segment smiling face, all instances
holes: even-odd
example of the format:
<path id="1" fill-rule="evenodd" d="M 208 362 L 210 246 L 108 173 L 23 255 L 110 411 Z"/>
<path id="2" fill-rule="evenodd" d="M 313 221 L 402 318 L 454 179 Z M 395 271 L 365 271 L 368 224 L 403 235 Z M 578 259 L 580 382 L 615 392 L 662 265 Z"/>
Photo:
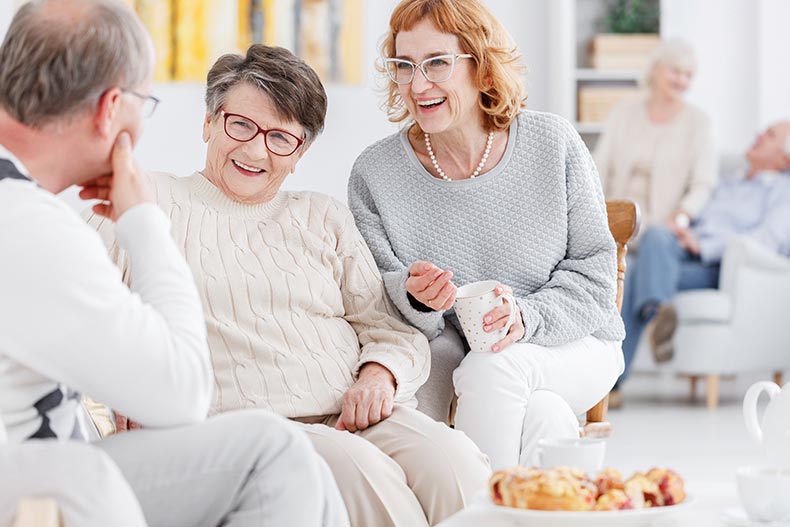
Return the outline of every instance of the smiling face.
<path id="1" fill-rule="evenodd" d="M 693 71 L 680 65 L 676 65 L 660 62 L 654 66 L 652 74 L 652 88 L 655 93 L 671 100 L 680 100 L 688 89 L 693 77 Z"/>
<path id="2" fill-rule="evenodd" d="M 267 150 L 263 134 L 259 134 L 247 142 L 239 142 L 229 137 L 224 130 L 225 119 L 221 114 L 213 115 L 208 114 L 204 122 L 203 138 L 208 144 L 206 164 L 203 175 L 226 195 L 236 201 L 251 204 L 267 202 L 274 198 L 286 177 L 293 172 L 296 164 L 306 150 L 305 144 L 290 156 L 277 156 Z M 227 113 L 242 115 L 253 121 L 264 130 L 277 129 L 286 131 L 300 138 L 304 136 L 304 129 L 298 122 L 281 120 L 276 112 L 274 102 L 257 88 L 242 82 L 228 90 L 222 109 Z"/>
<path id="3" fill-rule="evenodd" d="M 429 82 L 418 68 L 411 83 L 399 85 L 399 92 L 410 114 L 417 122 L 423 131 L 434 134 L 465 126 L 472 122 L 481 122 L 482 112 L 479 107 L 480 93 L 474 82 L 475 64 L 474 59 L 457 59 L 452 75 L 446 81 L 439 83 Z M 464 53 L 457 36 L 439 31 L 430 19 L 423 19 L 409 30 L 398 32 L 395 41 L 396 58 L 419 63 L 428 58 L 440 55 Z"/>

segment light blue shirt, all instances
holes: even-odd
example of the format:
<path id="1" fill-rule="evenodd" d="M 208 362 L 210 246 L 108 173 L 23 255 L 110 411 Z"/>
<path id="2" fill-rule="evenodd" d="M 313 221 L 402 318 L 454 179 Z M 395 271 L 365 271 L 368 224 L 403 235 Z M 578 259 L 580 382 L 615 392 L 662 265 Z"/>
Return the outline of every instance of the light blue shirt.
<path id="1" fill-rule="evenodd" d="M 786 172 L 767 172 L 757 174 L 751 179 L 722 180 L 708 202 L 692 226 L 692 231 L 700 242 L 702 262 L 715 263 L 721 260 L 725 249 L 731 238 L 741 235 L 748 236 L 781 255 L 790 256 L 790 174 Z"/>

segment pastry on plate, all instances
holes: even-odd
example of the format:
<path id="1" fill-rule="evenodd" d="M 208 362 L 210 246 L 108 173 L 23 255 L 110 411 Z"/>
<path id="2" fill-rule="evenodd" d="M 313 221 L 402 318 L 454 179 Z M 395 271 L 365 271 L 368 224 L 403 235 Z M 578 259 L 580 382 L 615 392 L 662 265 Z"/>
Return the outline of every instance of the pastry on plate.
<path id="1" fill-rule="evenodd" d="M 561 467 L 544 470 L 518 468 L 502 470 L 495 473 L 490 480 L 490 487 L 492 499 L 495 504 L 526 509 L 541 510 L 587 511 L 592 510 L 596 502 L 597 490 L 594 484 L 580 470 Z"/>
<path id="2" fill-rule="evenodd" d="M 624 482 L 622 474 L 619 470 L 613 468 L 609 468 L 599 472 L 595 479 L 595 483 L 598 489 L 599 494 L 603 495 L 610 490 L 615 489 L 624 490 Z"/>
<path id="3" fill-rule="evenodd" d="M 621 489 L 611 489 L 598 497 L 595 507 L 595 510 L 601 511 L 606 510 L 617 510 L 632 509 L 634 508 L 632 499 Z"/>
<path id="4" fill-rule="evenodd" d="M 667 506 L 679 504 L 685 500 L 686 496 L 684 489 L 684 481 L 677 473 L 669 469 L 659 468 L 652 468 L 646 475 L 647 478 L 657 484 L 663 499 L 663 504 Z"/>
<path id="5" fill-rule="evenodd" d="M 663 496 L 657 484 L 653 481 L 647 478 L 645 474 L 637 472 L 624 483 L 624 491 L 632 500 L 634 504 L 634 508 L 664 506 Z"/>

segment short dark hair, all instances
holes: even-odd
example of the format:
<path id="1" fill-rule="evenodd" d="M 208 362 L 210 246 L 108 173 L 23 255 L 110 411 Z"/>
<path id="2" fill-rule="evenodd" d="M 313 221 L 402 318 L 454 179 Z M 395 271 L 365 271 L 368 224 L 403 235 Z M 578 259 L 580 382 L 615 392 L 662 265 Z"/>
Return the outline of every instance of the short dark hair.
<path id="1" fill-rule="evenodd" d="M 153 67 L 152 50 L 148 34 L 133 11 L 122 3 L 112 0 L 73 0 L 68 3 L 61 0 L 33 0 L 20 8 L 12 20 L 0 51 L 0 105 L 16 120 L 29 126 L 38 127 L 71 116 L 95 103 L 103 92 L 114 85 L 131 89 L 143 83 L 151 74 Z"/>
<path id="2" fill-rule="evenodd" d="M 305 130 L 305 140 L 309 145 L 323 130 L 327 108 L 327 97 L 324 87 L 315 71 L 301 59 L 285 48 L 254 44 L 247 49 L 246 57 L 239 54 L 226 54 L 218 59 L 208 73 L 205 99 L 208 113 L 215 116 L 224 103 L 228 91 L 238 84 L 244 82 L 259 89 L 273 101 L 279 118 L 298 122 Z"/>

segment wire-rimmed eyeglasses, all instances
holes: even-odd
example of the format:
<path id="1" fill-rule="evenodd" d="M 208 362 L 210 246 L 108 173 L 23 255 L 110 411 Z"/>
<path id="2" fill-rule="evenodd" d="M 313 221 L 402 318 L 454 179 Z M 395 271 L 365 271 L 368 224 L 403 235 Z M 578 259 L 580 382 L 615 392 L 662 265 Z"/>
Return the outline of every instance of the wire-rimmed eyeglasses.
<path id="1" fill-rule="evenodd" d="M 248 142 L 252 140 L 259 134 L 263 135 L 265 145 L 268 151 L 277 156 L 290 156 L 304 143 L 304 139 L 298 137 L 284 130 L 276 129 L 264 130 L 256 123 L 251 119 L 240 114 L 228 113 L 221 109 L 220 113 L 224 120 L 224 130 L 227 136 L 239 142 Z"/>
<path id="2" fill-rule="evenodd" d="M 414 77 L 415 72 L 418 67 L 429 82 L 438 83 L 447 81 L 453 73 L 456 60 L 463 59 L 474 58 L 469 54 L 446 54 L 427 58 L 419 63 L 415 63 L 404 59 L 394 58 L 385 58 L 384 61 L 385 68 L 391 80 L 398 84 L 408 84 L 412 82 Z"/>
<path id="3" fill-rule="evenodd" d="M 132 90 L 126 89 L 122 89 L 123 92 L 135 96 L 143 101 L 142 112 L 143 117 L 150 117 L 155 111 L 157 107 L 160 102 L 160 99 L 152 95 L 144 95 Z"/>

